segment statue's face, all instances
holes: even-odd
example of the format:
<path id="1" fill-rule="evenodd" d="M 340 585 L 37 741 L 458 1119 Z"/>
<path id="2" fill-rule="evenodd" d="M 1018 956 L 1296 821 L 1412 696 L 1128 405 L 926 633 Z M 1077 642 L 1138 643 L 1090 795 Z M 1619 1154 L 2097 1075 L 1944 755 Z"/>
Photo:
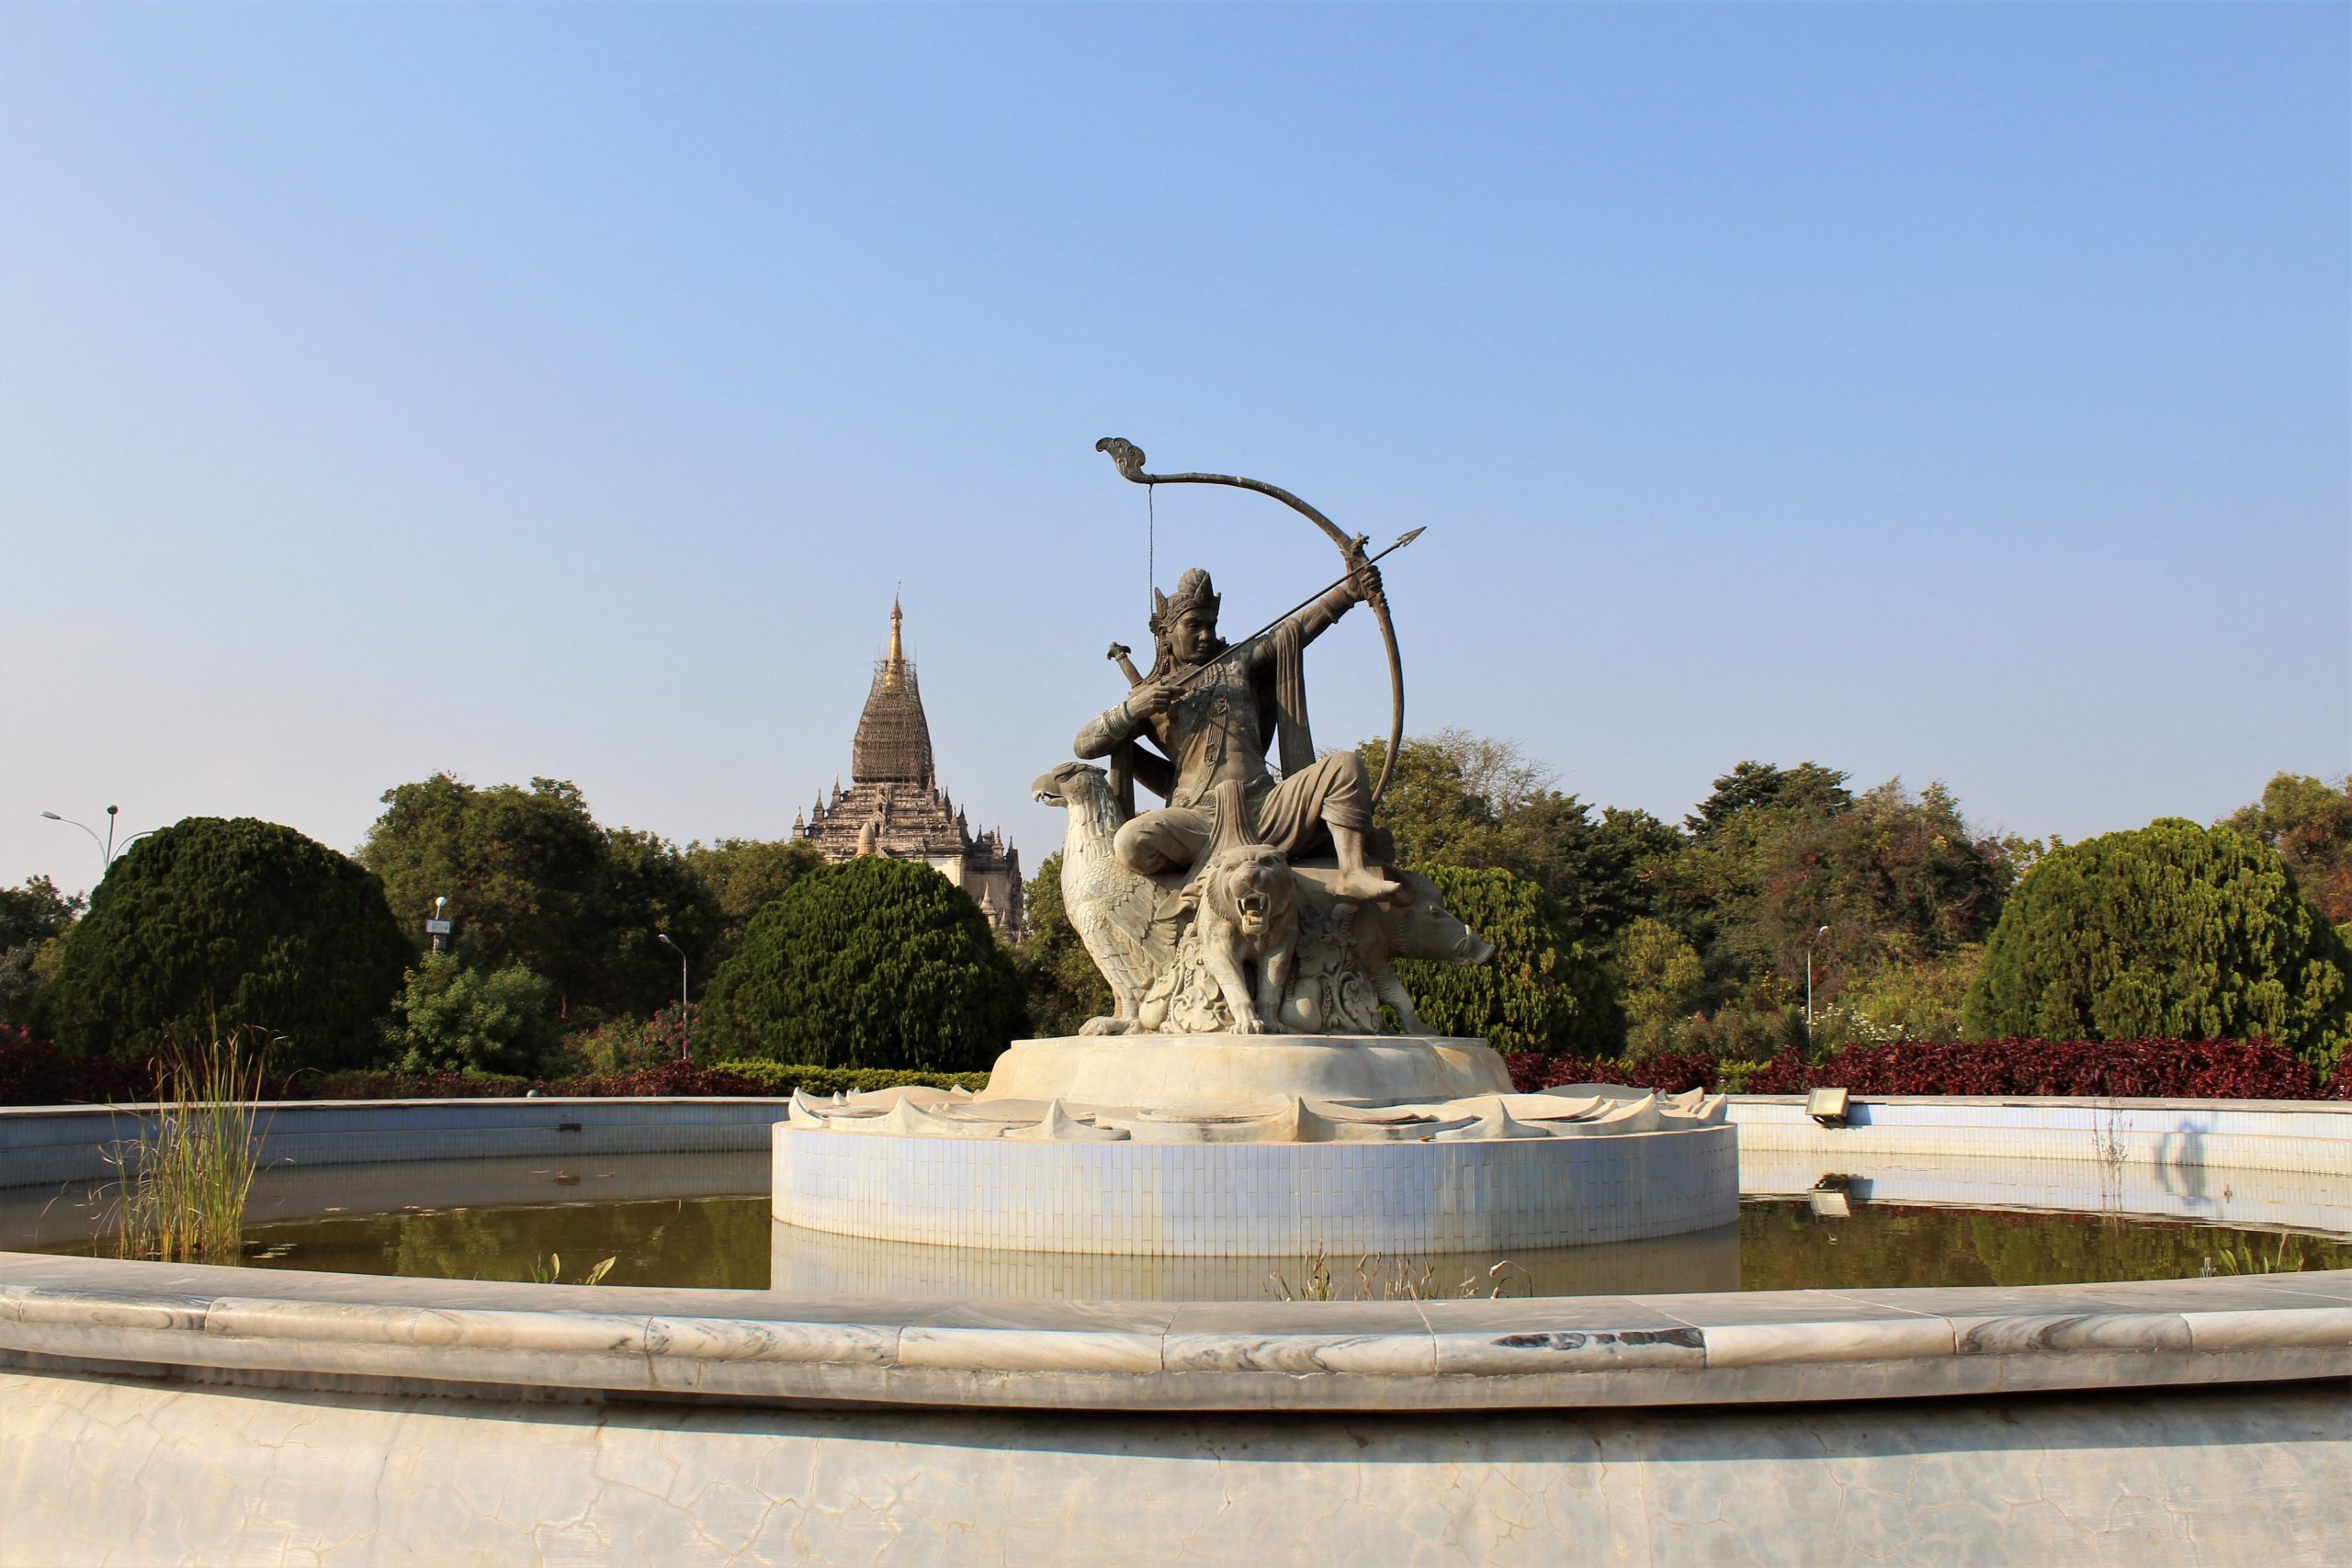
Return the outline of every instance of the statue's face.
<path id="1" fill-rule="evenodd" d="M 1198 663 L 1212 651 L 1216 639 L 1216 618 L 1213 613 L 1204 608 L 1191 608 L 1180 615 L 1170 630 L 1170 647 L 1175 657 L 1185 663 Z"/>

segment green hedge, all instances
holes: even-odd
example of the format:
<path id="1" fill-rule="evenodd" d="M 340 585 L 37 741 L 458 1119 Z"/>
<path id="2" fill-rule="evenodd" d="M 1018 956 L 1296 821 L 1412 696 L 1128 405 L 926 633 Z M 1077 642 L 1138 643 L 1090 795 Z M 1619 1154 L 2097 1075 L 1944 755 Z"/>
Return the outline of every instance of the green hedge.
<path id="1" fill-rule="evenodd" d="M 779 1062 L 933 1072 L 982 1069 L 1025 1031 L 1024 986 L 973 899 L 924 863 L 867 855 L 820 868 L 803 876 L 751 921 L 741 948 L 713 975 L 701 1013 L 702 1039 L 714 1054 Z"/>
<path id="2" fill-rule="evenodd" d="M 962 1088 L 976 1093 L 987 1087 L 989 1072 L 942 1073 L 878 1068 L 837 1067 L 813 1065 L 788 1065 L 754 1058 L 713 1063 L 712 1071 L 734 1074 L 753 1080 L 768 1092 L 784 1096 L 797 1088 L 814 1096 L 843 1092 L 866 1092 L 898 1087 Z"/>
<path id="3" fill-rule="evenodd" d="M 2323 1077 L 2333 1073 L 2352 1037 L 2352 954 L 2322 912 L 2303 897 L 2283 858 L 2259 840 L 2180 818 L 2159 818 L 2144 829 L 2108 834 L 2055 851 L 2035 865 L 2005 908 L 1963 1007 L 1963 1034 L 1971 1039 L 2035 1038 L 2052 1041 L 2267 1039 L 2295 1054 Z"/>

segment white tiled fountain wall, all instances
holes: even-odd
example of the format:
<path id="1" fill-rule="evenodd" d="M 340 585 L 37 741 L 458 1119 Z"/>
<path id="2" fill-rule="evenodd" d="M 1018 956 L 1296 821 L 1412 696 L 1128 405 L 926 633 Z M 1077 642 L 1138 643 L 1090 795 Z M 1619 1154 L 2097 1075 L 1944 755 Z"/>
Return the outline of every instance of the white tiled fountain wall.
<path id="1" fill-rule="evenodd" d="M 1317 1248 L 1417 1254 L 1578 1245 L 1678 1234 L 1724 1224 L 1736 1218 L 1738 1195 L 1737 1131 L 1729 1125 L 1656 1134 L 1484 1141 L 1268 1145 L 1055 1144 L 852 1134 L 780 1125 L 775 1129 L 774 1216 L 786 1224 L 835 1234 L 950 1246 L 1173 1256 L 1295 1255 Z"/>

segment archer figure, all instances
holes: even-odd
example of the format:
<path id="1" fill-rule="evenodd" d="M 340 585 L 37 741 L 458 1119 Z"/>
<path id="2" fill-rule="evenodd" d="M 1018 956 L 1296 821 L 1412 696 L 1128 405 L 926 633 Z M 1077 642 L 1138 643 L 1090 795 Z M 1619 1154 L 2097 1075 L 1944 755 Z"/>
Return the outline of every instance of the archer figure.
<path id="1" fill-rule="evenodd" d="M 1188 570 L 1172 595 L 1155 594 L 1150 624 L 1159 655 L 1151 672 L 1119 704 L 1082 728 L 1073 743 L 1076 756 L 1097 759 L 1147 737 L 1159 747 L 1169 765 L 1146 780 L 1168 797 L 1167 807 L 1140 813 L 1118 829 L 1113 849 L 1123 864 L 1142 874 L 1193 869 L 1214 840 L 1234 830 L 1295 859 L 1315 852 L 1328 837 L 1341 872 L 1330 891 L 1342 897 L 1378 902 L 1396 897 L 1401 886 L 1366 858 L 1374 795 L 1363 762 L 1352 750 L 1316 758 L 1306 719 L 1302 650 L 1352 606 L 1380 593 L 1380 573 L 1357 549 L 1346 580 L 1238 647 L 1216 633 L 1220 600 L 1205 570 Z M 1219 824 L 1219 802 L 1238 801 L 1244 821 Z M 1268 746 L 1279 740 L 1283 776 L 1277 783 L 1267 763 Z"/>

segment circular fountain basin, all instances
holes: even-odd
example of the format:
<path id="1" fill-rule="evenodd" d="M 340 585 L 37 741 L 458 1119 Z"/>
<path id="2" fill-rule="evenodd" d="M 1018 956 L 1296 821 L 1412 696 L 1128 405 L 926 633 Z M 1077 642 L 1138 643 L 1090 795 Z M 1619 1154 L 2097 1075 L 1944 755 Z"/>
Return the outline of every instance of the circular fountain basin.
<path id="1" fill-rule="evenodd" d="M 1545 1563 L 1596 1546 L 1634 1560 L 1815 1563 L 1844 1554 L 1939 1562 L 2325 1562 L 2352 1560 L 2352 1508 L 2339 1482 L 2352 1452 L 2352 1271 L 2018 1288 L 1797 1290 L 1464 1301 L 1068 1303 L 518 1284 L 206 1268 L 8 1253 L 0 1270 L 0 1517 L 51 1561 L 864 1561 L 1155 1562 L 1367 1558 Z M 1858 1100 L 1849 1126 L 1815 1127 L 1794 1100 L 1735 1100 L 1742 1165 L 1797 1189 L 1855 1198 L 1950 1185 L 1954 1161 L 2094 1213 L 2163 1200 L 2165 1212 L 2229 1221 L 2343 1208 L 2352 1185 L 2352 1106 L 2174 1101 Z M 266 1152 L 332 1179 L 340 1162 L 765 1147 L 786 1101 L 528 1101 L 288 1106 L 273 1113 Z M 0 1112 L 0 1184 L 97 1178 L 137 1115 L 71 1109 Z"/>

